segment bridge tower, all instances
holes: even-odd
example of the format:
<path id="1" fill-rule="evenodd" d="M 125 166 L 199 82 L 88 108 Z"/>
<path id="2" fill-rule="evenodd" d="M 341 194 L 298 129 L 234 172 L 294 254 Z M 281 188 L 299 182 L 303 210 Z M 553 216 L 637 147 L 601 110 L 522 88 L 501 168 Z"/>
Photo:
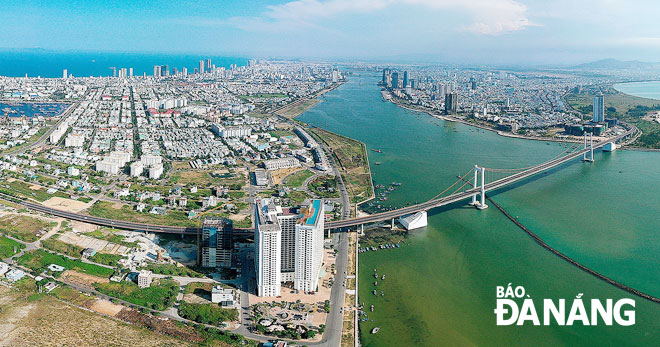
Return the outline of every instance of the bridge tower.
<path id="1" fill-rule="evenodd" d="M 485 200 L 485 168 L 481 167 L 483 168 L 480 168 L 481 174 L 481 187 L 480 202 L 477 206 L 478 209 L 481 210 L 488 208 L 488 205 L 486 205 Z"/>
<path id="2" fill-rule="evenodd" d="M 477 186 L 479 169 L 477 165 L 475 165 L 474 170 L 474 178 L 473 182 L 472 187 L 476 190 Z M 477 199 L 477 193 L 475 192 L 474 196 L 473 194 L 472 196 L 472 200 L 469 204 L 472 206 L 476 206 L 478 204 Z"/>
<path id="3" fill-rule="evenodd" d="M 593 149 L 593 133 L 589 133 L 589 144 L 590 152 L 589 150 L 590 155 L 588 159 L 587 154 L 587 152 L 584 153 L 583 157 L 583 161 L 594 162 Z M 587 132 L 583 132 L 584 138 L 584 149 L 586 150 L 587 148 Z"/>

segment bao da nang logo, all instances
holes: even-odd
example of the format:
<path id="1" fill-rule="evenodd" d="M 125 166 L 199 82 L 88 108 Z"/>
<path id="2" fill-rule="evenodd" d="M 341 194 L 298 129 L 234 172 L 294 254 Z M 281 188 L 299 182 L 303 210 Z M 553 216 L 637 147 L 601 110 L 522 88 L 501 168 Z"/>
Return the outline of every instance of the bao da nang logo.
<path id="1" fill-rule="evenodd" d="M 597 299 L 583 300 L 583 293 L 576 294 L 575 298 L 554 300 L 550 299 L 534 300 L 525 292 L 525 288 L 521 286 L 512 287 L 510 282 L 507 286 L 496 286 L 496 306 L 495 311 L 497 326 L 519 325 L 551 325 L 566 326 L 579 325 L 590 326 L 605 325 L 610 326 L 615 323 L 622 326 L 630 326 L 635 324 L 635 303 L 633 299 L 626 298 L 615 301 L 608 299 L 603 300 Z"/>

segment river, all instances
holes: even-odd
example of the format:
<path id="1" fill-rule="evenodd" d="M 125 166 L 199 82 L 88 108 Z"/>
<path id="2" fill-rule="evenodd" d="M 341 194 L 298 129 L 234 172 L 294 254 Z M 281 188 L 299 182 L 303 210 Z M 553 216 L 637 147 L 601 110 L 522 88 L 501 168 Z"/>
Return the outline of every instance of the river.
<path id="1" fill-rule="evenodd" d="M 410 232 L 402 248 L 360 254 L 359 301 L 367 307 L 374 303 L 375 312 L 368 312 L 369 321 L 360 323 L 363 346 L 509 345 L 655 345 L 660 338 L 660 306 L 618 289 L 582 271 L 539 246 L 494 207 L 481 211 L 460 203 L 429 211 L 429 226 Z M 596 153 L 594 164 L 575 161 L 491 194 L 492 198 L 553 247 L 594 270 L 641 291 L 660 297 L 660 225 L 659 220 L 660 154 L 622 150 L 612 153 Z M 564 144 L 509 138 L 461 124 L 439 120 L 422 113 L 405 110 L 382 100 L 378 83 L 379 73 L 356 72 L 345 85 L 325 95 L 324 101 L 301 115 L 299 120 L 364 142 L 369 149 L 381 149 L 383 153 L 368 151 L 375 184 L 403 183 L 400 188 L 390 194 L 386 204 L 396 207 L 429 199 L 454 182 L 476 164 L 493 168 L 519 168 L 549 160 L 564 151 Z M 636 323 L 633 327 L 607 326 L 586 327 L 577 322 L 574 326 L 533 326 L 528 322 L 523 326 L 497 326 L 495 322 L 496 287 L 509 284 L 524 286 L 528 294 L 538 302 L 543 298 L 571 301 L 581 292 L 584 300 L 633 298 L 636 302 Z M 388 277 L 374 287 L 373 268 Z M 377 335 L 369 332 L 376 326 L 381 328 Z M 384 296 L 371 294 L 374 289 L 384 292 Z"/>

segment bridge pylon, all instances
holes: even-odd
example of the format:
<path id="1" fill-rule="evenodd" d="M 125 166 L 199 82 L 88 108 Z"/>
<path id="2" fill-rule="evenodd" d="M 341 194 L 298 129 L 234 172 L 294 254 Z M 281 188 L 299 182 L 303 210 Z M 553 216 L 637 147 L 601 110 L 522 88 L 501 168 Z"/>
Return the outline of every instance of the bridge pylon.
<path id="1" fill-rule="evenodd" d="M 590 151 L 588 153 L 590 153 L 589 157 L 587 157 L 587 153 L 586 151 L 583 156 L 583 161 L 592 162 L 594 162 L 593 147 L 593 133 L 589 133 L 589 147 Z M 587 133 L 586 130 L 583 134 L 584 138 L 584 150 L 588 149 L 587 148 Z"/>
<path id="2" fill-rule="evenodd" d="M 472 186 L 476 190 L 478 186 L 479 180 L 480 175 L 480 192 L 476 192 L 472 196 L 472 200 L 469 204 L 475 207 L 480 210 L 488 208 L 488 206 L 485 202 L 485 168 L 475 165 L 474 170 L 474 178 Z M 477 195 L 481 195 L 479 201 L 477 199 Z"/>
<path id="3" fill-rule="evenodd" d="M 481 167 L 483 168 L 479 168 L 481 172 L 481 184 L 480 201 L 478 205 L 477 204 L 477 209 L 482 210 L 488 208 L 488 206 L 485 202 L 485 168 Z"/>
<path id="4" fill-rule="evenodd" d="M 474 170 L 474 178 L 472 184 L 473 189 L 475 189 L 476 190 L 477 186 L 479 169 L 477 165 L 475 165 Z M 478 204 L 477 199 L 477 194 L 476 192 L 474 193 L 476 194 L 472 195 L 472 199 L 469 205 L 474 206 L 475 206 Z"/>

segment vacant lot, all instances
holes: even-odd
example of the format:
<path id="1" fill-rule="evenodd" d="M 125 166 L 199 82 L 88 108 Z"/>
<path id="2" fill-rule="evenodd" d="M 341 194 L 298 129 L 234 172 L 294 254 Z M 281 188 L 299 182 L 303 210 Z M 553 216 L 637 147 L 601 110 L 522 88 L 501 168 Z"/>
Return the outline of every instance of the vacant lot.
<path id="1" fill-rule="evenodd" d="M 330 151 L 340 169 L 342 175 L 352 202 L 357 202 L 369 199 L 374 196 L 371 175 L 366 152 L 366 146 L 361 142 L 318 128 L 313 128 L 309 131 L 327 147 Z"/>
<path id="2" fill-rule="evenodd" d="M 169 336 L 156 334 L 144 328 L 139 328 L 87 311 L 66 304 L 50 296 L 42 296 L 36 300 L 25 301 L 22 295 L 4 287 L 0 287 L 0 293 L 3 308 L 0 312 L 0 345 L 5 346 L 141 346 L 188 346 L 187 342 Z"/>
<path id="3" fill-rule="evenodd" d="M 276 112 L 276 114 L 290 119 L 294 118 L 303 113 L 310 108 L 321 102 L 321 99 L 305 99 L 307 100 L 300 101 L 286 107 Z"/>
<path id="4" fill-rule="evenodd" d="M 65 268 L 65 269 L 100 277 L 107 278 L 111 276 L 114 272 L 114 270 L 96 265 L 85 263 L 77 259 L 72 259 L 59 255 L 50 253 L 40 249 L 24 253 L 19 259 L 18 257 L 18 263 L 23 266 L 30 268 L 38 272 L 42 272 L 51 264 L 59 265 Z"/>
<path id="5" fill-rule="evenodd" d="M 195 221 L 189 220 L 186 213 L 181 211 L 169 211 L 164 215 L 157 215 L 135 211 L 130 205 L 113 204 L 113 203 L 102 201 L 98 201 L 86 211 L 93 216 L 135 222 L 159 225 L 182 226 L 196 226 Z"/>
<path id="6" fill-rule="evenodd" d="M 49 223 L 36 218 L 20 215 L 8 215 L 0 218 L 0 232 L 5 233 L 13 237 L 26 242 L 33 242 L 39 239 L 39 237 L 55 226 L 55 223 Z"/>
<path id="7" fill-rule="evenodd" d="M 173 305 L 180 287 L 175 281 L 167 279 L 159 279 L 153 283 L 149 288 L 139 288 L 135 283 L 126 281 L 119 283 L 112 282 L 110 283 L 99 283 L 95 284 L 95 288 L 100 292 L 129 302 L 138 305 L 158 310 L 163 310 L 167 309 Z"/>
<path id="8" fill-rule="evenodd" d="M 26 247 L 20 243 L 3 236 L 0 239 L 0 259 L 9 258 L 15 254 L 14 249 L 17 252 Z"/>
<path id="9" fill-rule="evenodd" d="M 315 174 L 309 170 L 304 170 L 302 171 L 296 172 L 296 173 L 290 176 L 286 179 L 286 185 L 290 187 L 301 187 L 304 182 L 310 177 L 311 177 Z"/>

